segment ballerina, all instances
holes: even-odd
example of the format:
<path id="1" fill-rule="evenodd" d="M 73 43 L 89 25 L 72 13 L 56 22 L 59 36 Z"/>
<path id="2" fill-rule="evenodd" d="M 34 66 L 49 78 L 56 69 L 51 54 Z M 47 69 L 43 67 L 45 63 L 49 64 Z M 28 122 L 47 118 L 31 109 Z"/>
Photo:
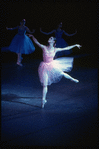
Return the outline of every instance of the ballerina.
<path id="1" fill-rule="evenodd" d="M 67 36 L 72 36 L 76 34 L 78 32 L 76 31 L 75 33 L 71 34 L 66 33 L 63 29 L 62 31 L 62 22 L 58 25 L 57 29 L 53 30 L 52 31 L 47 33 L 42 31 L 40 27 L 40 32 L 46 35 L 49 35 L 53 33 L 55 34 L 56 42 L 56 46 L 55 44 L 56 48 L 63 48 L 68 46 L 68 44 L 62 37 L 63 33 L 64 34 Z M 58 57 L 71 54 L 72 50 L 70 50 L 66 51 L 68 50 L 64 51 L 60 52 L 61 51 L 57 52 L 58 53 L 54 56 L 57 57 Z"/>
<path id="2" fill-rule="evenodd" d="M 78 83 L 80 81 L 76 79 L 75 79 L 63 71 L 70 72 L 73 66 L 73 58 L 58 58 L 54 60 L 53 59 L 56 53 L 56 52 L 66 50 L 73 49 L 71 48 L 78 47 L 80 49 L 81 46 L 78 44 L 72 45 L 74 46 L 70 46 L 63 48 L 58 48 L 54 47 L 55 42 L 55 38 L 54 37 L 50 37 L 48 40 L 48 44 L 50 45 L 47 46 L 40 44 L 37 40 L 33 35 L 30 35 L 28 34 L 29 37 L 32 37 L 33 41 L 43 50 L 43 62 L 41 62 L 38 69 L 39 77 L 42 87 L 43 85 L 43 90 L 41 106 L 43 109 L 46 102 L 47 102 L 46 97 L 48 90 L 48 85 L 51 85 L 52 83 L 56 83 L 60 81 L 63 76 L 68 79 L 71 79 L 69 80 L 76 82 L 74 83 Z"/>
<path id="3" fill-rule="evenodd" d="M 17 53 L 17 65 L 22 66 L 22 62 L 21 64 L 22 59 L 21 55 L 24 54 L 29 54 L 35 51 L 35 48 L 32 41 L 31 40 L 26 34 L 25 36 L 26 31 L 31 34 L 35 32 L 35 31 L 34 29 L 32 33 L 26 25 L 25 27 L 26 20 L 24 19 L 20 22 L 20 26 L 14 27 L 15 28 L 10 28 L 6 27 L 7 30 L 11 30 L 18 29 L 18 33 L 16 34 L 12 40 L 10 45 L 9 48 L 10 51 Z"/>

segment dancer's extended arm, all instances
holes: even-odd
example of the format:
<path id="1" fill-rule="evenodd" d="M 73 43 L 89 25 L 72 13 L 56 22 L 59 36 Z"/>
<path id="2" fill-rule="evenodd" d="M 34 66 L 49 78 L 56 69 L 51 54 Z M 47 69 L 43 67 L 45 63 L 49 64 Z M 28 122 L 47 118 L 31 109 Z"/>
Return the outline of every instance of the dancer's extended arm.
<path id="1" fill-rule="evenodd" d="M 7 30 L 13 30 L 18 28 L 18 25 L 17 27 L 11 28 L 6 27 Z"/>
<path id="2" fill-rule="evenodd" d="M 69 50 L 75 47 L 78 47 L 80 50 L 80 47 L 83 47 L 81 45 L 77 44 L 74 45 L 65 47 L 66 48 L 56 48 L 56 52 L 65 50 Z"/>
<path id="3" fill-rule="evenodd" d="M 49 35 L 55 32 L 55 30 L 51 30 L 53 31 L 47 33 L 42 31 L 40 27 L 40 32 L 46 35 Z"/>
<path id="4" fill-rule="evenodd" d="M 72 36 L 76 34 L 77 33 L 77 29 L 75 32 L 76 33 L 70 34 L 66 33 L 63 29 L 63 33 L 68 36 Z"/>
<path id="5" fill-rule="evenodd" d="M 32 37 L 33 41 L 41 48 L 43 49 L 45 46 L 39 43 L 37 39 L 32 35 L 30 34 L 26 34 L 30 37 Z"/>

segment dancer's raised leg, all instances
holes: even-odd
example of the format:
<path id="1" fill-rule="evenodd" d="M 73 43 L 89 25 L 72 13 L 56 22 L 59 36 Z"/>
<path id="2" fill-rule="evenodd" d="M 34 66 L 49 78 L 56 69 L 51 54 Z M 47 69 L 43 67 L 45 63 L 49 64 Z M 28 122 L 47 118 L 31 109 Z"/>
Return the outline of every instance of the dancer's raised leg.
<path id="1" fill-rule="evenodd" d="M 80 81 L 72 77 L 66 73 L 62 72 L 63 76 L 68 79 L 71 79 L 69 80 L 76 82 L 74 83 L 78 83 Z"/>

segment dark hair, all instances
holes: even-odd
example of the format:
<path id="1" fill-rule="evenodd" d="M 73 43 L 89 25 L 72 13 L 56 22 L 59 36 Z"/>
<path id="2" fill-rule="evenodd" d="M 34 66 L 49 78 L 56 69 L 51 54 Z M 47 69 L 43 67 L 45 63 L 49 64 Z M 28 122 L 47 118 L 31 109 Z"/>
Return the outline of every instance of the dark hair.
<path id="1" fill-rule="evenodd" d="M 54 38 L 53 36 L 54 40 L 55 42 L 56 40 L 55 36 Z"/>
<path id="2" fill-rule="evenodd" d="M 57 38 L 53 37 L 55 42 L 54 44 L 54 48 L 56 45 L 56 39 Z"/>

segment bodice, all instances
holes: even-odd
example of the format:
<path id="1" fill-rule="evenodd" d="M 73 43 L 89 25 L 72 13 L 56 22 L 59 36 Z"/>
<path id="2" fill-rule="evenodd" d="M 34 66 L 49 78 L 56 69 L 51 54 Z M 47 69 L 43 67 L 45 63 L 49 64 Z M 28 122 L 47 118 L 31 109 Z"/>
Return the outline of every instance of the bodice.
<path id="1" fill-rule="evenodd" d="M 44 49 L 43 52 L 43 61 L 47 63 L 51 62 L 51 60 L 52 62 L 55 55 L 55 51 L 51 52 L 48 52 L 47 49 Z"/>
<path id="2" fill-rule="evenodd" d="M 56 30 L 55 35 L 56 38 L 62 38 L 63 32 L 63 30 L 59 31 Z"/>
<path id="3" fill-rule="evenodd" d="M 26 31 L 26 28 L 28 27 L 23 28 L 25 29 L 20 29 L 18 25 L 18 34 L 21 35 L 25 35 Z"/>

